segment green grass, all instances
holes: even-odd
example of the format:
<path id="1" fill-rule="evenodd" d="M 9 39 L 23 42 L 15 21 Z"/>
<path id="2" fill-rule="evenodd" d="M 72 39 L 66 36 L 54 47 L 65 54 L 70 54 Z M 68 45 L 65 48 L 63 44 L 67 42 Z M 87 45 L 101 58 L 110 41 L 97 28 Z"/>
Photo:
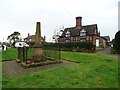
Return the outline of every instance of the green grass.
<path id="1" fill-rule="evenodd" d="M 29 48 L 31 49 L 28 49 L 28 59 L 31 59 L 33 57 L 34 53 L 34 52 L 33 48 Z"/>
<path id="2" fill-rule="evenodd" d="M 95 61 L 99 62 L 104 61 L 113 61 L 118 59 L 111 58 L 106 56 L 100 55 L 102 54 L 92 53 L 87 53 L 73 52 L 66 52 L 62 51 L 61 56 L 62 59 L 64 59 L 77 62 L 89 62 L 93 61 L 91 62 Z"/>
<path id="3" fill-rule="evenodd" d="M 0 90 L 2 87 L 2 63 L 0 61 Z"/>
<path id="4" fill-rule="evenodd" d="M 1 63 L 2 57 L 2 53 L 0 53 L 0 90 L 2 87 L 2 61 Z"/>
<path id="5" fill-rule="evenodd" d="M 61 55 L 62 59 L 68 60 L 76 62 L 80 62 L 75 64 L 67 66 L 60 66 L 53 68 L 49 68 L 49 69 L 36 72 L 29 74 L 27 74 L 20 76 L 15 77 L 11 79 L 9 78 L 3 73 L 3 87 L 6 88 L 54 88 L 52 87 L 57 88 L 117 88 L 118 82 L 118 64 L 117 59 L 112 58 L 108 57 L 98 54 L 83 53 L 73 52 L 61 52 Z"/>
<path id="6" fill-rule="evenodd" d="M 9 48 L 8 50 L 0 52 L 0 55 L 2 55 L 2 61 L 13 60 L 19 59 L 18 58 L 18 53 L 17 48 Z M 60 58 L 59 57 L 59 51 L 49 50 L 46 51 L 46 53 L 43 49 L 43 55 L 44 53 L 46 57 L 52 57 L 56 59 Z M 28 49 L 28 59 L 31 59 L 34 54 L 34 49 L 32 48 L 30 49 Z"/>
<path id="7" fill-rule="evenodd" d="M 59 55 L 60 51 L 58 50 L 54 50 L 50 49 L 52 50 L 48 49 L 50 50 L 44 50 L 42 51 L 43 55 L 44 56 L 48 58 L 59 60 Z"/>
<path id="8" fill-rule="evenodd" d="M 9 48 L 8 50 L 0 52 L 0 55 L 2 52 L 2 61 L 9 60 L 14 60 L 18 58 L 18 55 L 17 48 Z"/>
<path id="9" fill-rule="evenodd" d="M 96 51 L 99 51 L 104 49 L 106 48 L 100 47 L 96 47 Z"/>

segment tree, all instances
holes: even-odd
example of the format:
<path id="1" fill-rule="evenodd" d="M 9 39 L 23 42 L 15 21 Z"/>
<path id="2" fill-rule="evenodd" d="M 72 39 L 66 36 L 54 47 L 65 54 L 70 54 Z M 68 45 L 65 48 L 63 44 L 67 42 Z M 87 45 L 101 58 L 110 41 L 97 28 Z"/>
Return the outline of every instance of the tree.
<path id="1" fill-rule="evenodd" d="M 63 26 L 58 29 L 54 31 L 53 40 L 54 38 L 55 42 L 59 42 L 58 41 L 59 36 L 61 36 L 64 30 L 64 26 Z"/>
<path id="2" fill-rule="evenodd" d="M 20 36 L 19 38 L 20 34 L 19 32 L 15 32 L 13 33 L 7 37 L 7 41 L 8 39 L 10 43 L 13 47 L 15 43 L 15 42 L 20 40 Z"/>
<path id="3" fill-rule="evenodd" d="M 115 35 L 114 48 L 117 52 L 119 55 L 120 53 L 120 29 Z"/>

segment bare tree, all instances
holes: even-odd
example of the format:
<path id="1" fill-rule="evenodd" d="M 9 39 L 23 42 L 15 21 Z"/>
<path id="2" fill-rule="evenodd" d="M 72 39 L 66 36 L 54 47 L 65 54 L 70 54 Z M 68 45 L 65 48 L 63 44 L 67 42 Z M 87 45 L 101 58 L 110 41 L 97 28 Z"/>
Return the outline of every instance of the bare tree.
<path id="1" fill-rule="evenodd" d="M 54 38 L 55 42 L 59 42 L 58 41 L 59 36 L 61 36 L 64 30 L 64 26 L 63 26 L 58 29 L 54 31 L 53 40 Z"/>

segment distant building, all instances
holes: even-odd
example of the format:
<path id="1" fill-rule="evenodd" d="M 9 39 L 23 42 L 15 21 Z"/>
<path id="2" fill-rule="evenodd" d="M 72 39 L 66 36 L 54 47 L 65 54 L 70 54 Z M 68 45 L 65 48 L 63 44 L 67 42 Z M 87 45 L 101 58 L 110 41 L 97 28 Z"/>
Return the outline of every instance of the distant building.
<path id="1" fill-rule="evenodd" d="M 58 41 L 59 42 L 79 42 L 90 41 L 94 43 L 92 44 L 94 44 L 98 47 L 101 45 L 105 46 L 104 47 L 108 45 L 106 44 L 110 41 L 110 37 L 108 36 L 100 36 L 100 30 L 98 33 L 98 29 L 97 24 L 88 25 L 84 25 L 83 27 L 82 22 L 82 17 L 76 17 L 76 26 L 74 27 L 65 28 L 61 36 L 59 36 Z"/>
<path id="2" fill-rule="evenodd" d="M 100 37 L 106 40 L 105 44 L 106 42 L 106 46 L 110 46 L 110 37 L 108 36 L 102 36 Z"/>
<path id="3" fill-rule="evenodd" d="M 113 40 L 109 42 L 109 44 L 112 48 L 115 42 L 115 39 L 111 39 Z"/>
<path id="4" fill-rule="evenodd" d="M 29 42 L 35 42 L 35 35 L 30 35 L 28 32 L 28 35 L 25 39 L 24 37 L 24 41 Z M 45 42 L 45 35 L 43 39 L 43 37 L 41 37 L 41 42 Z"/>

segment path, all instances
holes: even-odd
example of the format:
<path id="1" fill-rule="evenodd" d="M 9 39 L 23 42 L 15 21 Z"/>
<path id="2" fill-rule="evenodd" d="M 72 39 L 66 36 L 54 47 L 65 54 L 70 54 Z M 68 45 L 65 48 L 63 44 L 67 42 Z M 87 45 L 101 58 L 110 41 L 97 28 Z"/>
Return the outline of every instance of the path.
<path id="1" fill-rule="evenodd" d="M 61 66 L 72 65 L 77 63 L 67 61 L 63 61 L 63 63 L 56 64 L 52 64 L 43 66 L 40 66 L 38 67 L 25 69 L 20 66 L 20 64 L 18 64 L 14 61 L 5 61 L 5 63 L 4 61 L 2 65 L 3 67 L 3 71 L 5 71 L 5 73 L 8 77 L 12 78 L 16 76 L 23 75 L 28 73 L 37 72 L 38 71 L 47 69 Z M 114 58 L 117 58 L 118 60 L 118 55 L 116 54 L 111 54 L 110 52 L 110 48 L 107 48 L 98 52 L 97 53 L 107 56 Z"/>
<path id="2" fill-rule="evenodd" d="M 57 64 L 53 64 L 42 66 L 37 67 L 33 68 L 28 68 L 26 69 L 20 66 L 20 64 L 19 64 L 14 61 L 7 61 L 3 62 L 3 70 L 6 72 L 4 72 L 8 77 L 12 78 L 16 76 L 23 75 L 27 73 L 37 72 L 38 71 L 47 69 L 56 67 L 61 66 L 72 65 L 77 63 L 67 61 L 63 61 L 62 63 Z"/>
<path id="3" fill-rule="evenodd" d="M 106 48 L 106 49 L 96 52 L 106 56 L 118 59 L 118 54 L 111 54 L 111 48 Z"/>

